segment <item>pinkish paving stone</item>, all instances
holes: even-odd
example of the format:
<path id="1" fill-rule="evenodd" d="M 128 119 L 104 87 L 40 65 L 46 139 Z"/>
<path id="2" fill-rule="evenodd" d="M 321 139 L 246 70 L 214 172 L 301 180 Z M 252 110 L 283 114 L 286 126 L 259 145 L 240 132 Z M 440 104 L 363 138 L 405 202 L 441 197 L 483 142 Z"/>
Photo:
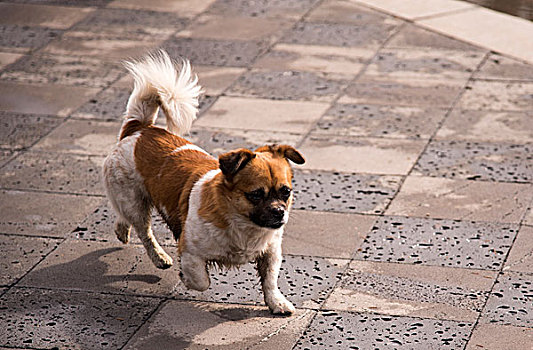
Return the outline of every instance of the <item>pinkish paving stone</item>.
<path id="1" fill-rule="evenodd" d="M 0 6 L 0 22 L 6 24 L 15 24 L 27 26 L 37 26 L 58 29 L 68 29 L 73 25 L 81 20 L 94 10 L 91 8 L 79 8 L 59 6 L 36 5 L 28 6 L 27 4 L 3 3 Z"/>
<path id="2" fill-rule="evenodd" d="M 160 300 L 149 298 L 80 292 L 60 291 L 20 288 L 11 288 L 0 300 L 0 306 L 3 311 L 0 315 L 0 338 L 6 346 L 11 347 L 66 348 L 79 350 L 84 349 L 117 349 L 122 347 L 144 321 L 158 306 Z"/>
<path id="3" fill-rule="evenodd" d="M 201 97 L 210 96 L 217 96 L 222 94 L 241 74 L 245 72 L 245 69 L 241 68 L 208 66 L 196 66 L 192 68 L 198 75 L 199 83 L 205 91 L 205 95 Z"/>
<path id="4" fill-rule="evenodd" d="M 314 9 L 311 12 L 306 18 L 307 21 L 312 22 L 341 23 L 357 25 L 370 25 L 378 23 L 391 24 L 400 24 L 399 20 L 391 16 L 386 15 L 380 12 L 371 10 L 369 8 L 360 6 L 349 0 L 326 0 Z"/>
<path id="5" fill-rule="evenodd" d="M 533 65 L 525 63 L 503 56 L 495 54 L 492 54 L 482 67 L 475 73 L 475 78 L 482 79 L 505 80 L 524 80 L 529 81 L 533 80 Z"/>
<path id="6" fill-rule="evenodd" d="M 533 274 L 533 227 L 523 225 L 520 230 L 511 250 L 506 260 L 503 271 L 512 271 Z"/>
<path id="7" fill-rule="evenodd" d="M 490 324 L 478 324 L 473 332 L 465 350 L 478 350 L 482 349 L 493 350 L 505 349 L 522 350 L 530 350 L 533 342 L 533 329 L 531 328 L 509 326 Z"/>
<path id="8" fill-rule="evenodd" d="M 415 138 L 416 139 L 429 139 L 438 126 L 438 124 L 444 117 L 446 110 L 429 107 L 412 107 L 358 104 L 334 104 L 319 121 L 317 125 L 313 131 L 313 135 L 339 135 L 352 136 L 381 137 L 405 139 Z"/>
<path id="9" fill-rule="evenodd" d="M 533 82 L 511 82 L 489 81 L 473 81 L 461 98 L 458 105 L 461 109 L 484 110 L 507 111 L 530 111 L 533 104 Z"/>
<path id="10" fill-rule="evenodd" d="M 59 118 L 43 116 L 22 114 L 20 113 L 0 112 L 0 147 L 14 149 L 20 149 L 30 147 L 42 137 L 59 125 L 64 120 Z"/>
<path id="11" fill-rule="evenodd" d="M 266 18 L 272 17 L 275 18 L 279 18 L 298 19 L 306 13 L 319 0 L 262 0 L 258 1 L 240 0 L 218 0 L 208 10 L 208 12 L 219 15 L 230 16 L 241 15 L 253 17 Z"/>
<path id="12" fill-rule="evenodd" d="M 510 144 L 484 143 L 457 141 L 433 141 L 428 146 L 414 167 L 413 174 L 420 174 L 428 176 L 465 179 L 470 180 L 483 180 L 503 182 L 533 182 L 533 144 Z"/>
<path id="13" fill-rule="evenodd" d="M 212 4 L 215 0 L 198 0 L 193 2 L 181 1 L 153 0 L 113 0 L 108 6 L 108 8 L 118 8 L 138 10 L 153 11 L 168 13 L 174 13 L 180 16 L 190 18 L 202 12 Z"/>

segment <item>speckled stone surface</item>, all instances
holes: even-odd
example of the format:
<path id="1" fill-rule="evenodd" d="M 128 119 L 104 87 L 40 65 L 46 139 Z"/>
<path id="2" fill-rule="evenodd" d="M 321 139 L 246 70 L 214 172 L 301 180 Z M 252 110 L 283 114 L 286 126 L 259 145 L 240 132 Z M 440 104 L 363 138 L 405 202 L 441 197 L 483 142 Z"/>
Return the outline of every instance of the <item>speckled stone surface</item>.
<path id="1" fill-rule="evenodd" d="M 12 149 L 20 149 L 29 147 L 60 124 L 62 119 L 54 117 L 50 117 L 34 115 L 29 115 L 18 113 L 12 113 L 0 112 L 0 121 L 1 125 L 0 134 L 0 147 Z"/>

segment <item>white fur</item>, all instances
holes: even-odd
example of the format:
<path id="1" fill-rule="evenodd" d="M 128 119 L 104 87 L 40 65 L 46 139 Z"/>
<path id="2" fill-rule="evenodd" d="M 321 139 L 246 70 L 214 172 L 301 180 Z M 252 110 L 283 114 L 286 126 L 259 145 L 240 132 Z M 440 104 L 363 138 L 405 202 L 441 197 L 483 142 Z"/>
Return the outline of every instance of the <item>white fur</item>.
<path id="1" fill-rule="evenodd" d="M 167 128 L 170 132 L 180 135 L 188 133 L 198 112 L 198 97 L 202 91 L 199 85 L 197 76 L 192 76 L 190 64 L 188 60 L 183 59 L 180 66 L 171 60 L 165 51 L 161 50 L 156 53 L 145 57 L 141 60 L 125 62 L 125 66 L 134 77 L 134 89 L 127 103 L 126 115 L 130 119 L 137 119 L 147 126 L 153 124 L 157 116 L 159 106 L 161 106 L 166 117 Z"/>
<path id="2" fill-rule="evenodd" d="M 178 147 L 171 152 L 174 154 L 182 151 L 191 150 L 198 151 L 210 156 L 210 154 L 201 148 L 193 144 L 186 144 L 186 145 Z"/>

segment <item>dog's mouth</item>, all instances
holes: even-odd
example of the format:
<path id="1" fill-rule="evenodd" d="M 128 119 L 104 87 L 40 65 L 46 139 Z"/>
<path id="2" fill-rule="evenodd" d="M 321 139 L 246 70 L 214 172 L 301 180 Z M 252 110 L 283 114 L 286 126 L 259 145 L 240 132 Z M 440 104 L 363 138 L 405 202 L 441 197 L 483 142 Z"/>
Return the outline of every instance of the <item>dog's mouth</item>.
<path id="1" fill-rule="evenodd" d="M 263 228 L 278 229 L 282 227 L 286 222 L 285 218 L 278 219 L 274 218 L 269 218 L 263 219 L 259 217 L 252 215 L 250 215 L 250 220 L 257 225 Z"/>

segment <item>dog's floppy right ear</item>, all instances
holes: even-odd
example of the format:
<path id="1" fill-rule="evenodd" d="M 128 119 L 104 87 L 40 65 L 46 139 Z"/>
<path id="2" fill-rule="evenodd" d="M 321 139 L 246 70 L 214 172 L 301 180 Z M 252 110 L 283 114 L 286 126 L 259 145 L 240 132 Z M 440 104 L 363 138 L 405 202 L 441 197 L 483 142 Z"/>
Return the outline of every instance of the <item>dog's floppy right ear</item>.
<path id="1" fill-rule="evenodd" d="M 219 166 L 222 172 L 226 177 L 230 179 L 242 169 L 243 169 L 250 160 L 254 159 L 256 155 L 251 151 L 247 149 L 242 148 L 237 150 L 232 151 L 219 155 Z"/>

